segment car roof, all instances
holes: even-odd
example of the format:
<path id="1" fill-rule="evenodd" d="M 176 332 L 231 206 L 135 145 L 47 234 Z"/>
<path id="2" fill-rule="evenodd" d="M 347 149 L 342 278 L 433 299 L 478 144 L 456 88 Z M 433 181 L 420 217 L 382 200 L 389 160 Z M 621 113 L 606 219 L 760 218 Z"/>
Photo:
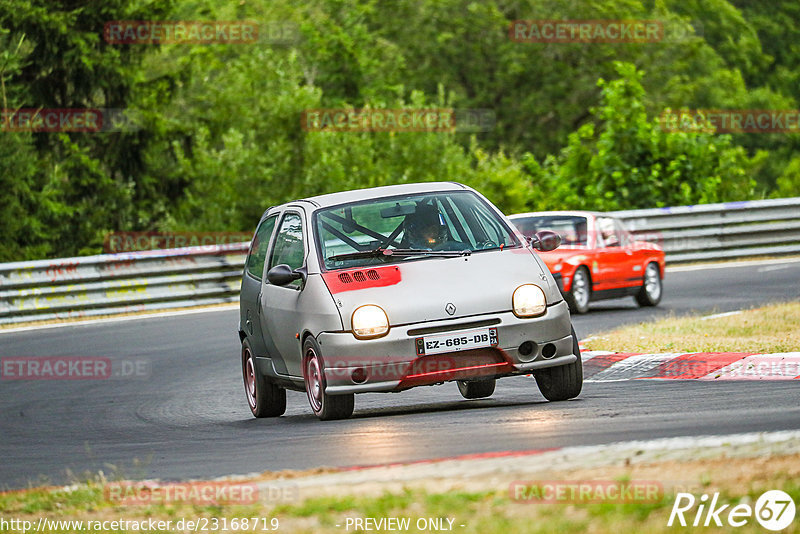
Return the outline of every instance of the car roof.
<path id="1" fill-rule="evenodd" d="M 456 182 L 426 182 L 417 183 L 393 185 L 362 189 L 332 193 L 301 199 L 318 207 L 329 207 L 344 203 L 409 194 L 445 191 L 468 190 L 466 186 Z"/>
<path id="2" fill-rule="evenodd" d="M 571 210 L 556 210 L 550 211 L 529 212 L 509 215 L 509 219 L 538 216 L 573 216 L 596 217 L 605 215 L 605 213 L 593 211 Z"/>

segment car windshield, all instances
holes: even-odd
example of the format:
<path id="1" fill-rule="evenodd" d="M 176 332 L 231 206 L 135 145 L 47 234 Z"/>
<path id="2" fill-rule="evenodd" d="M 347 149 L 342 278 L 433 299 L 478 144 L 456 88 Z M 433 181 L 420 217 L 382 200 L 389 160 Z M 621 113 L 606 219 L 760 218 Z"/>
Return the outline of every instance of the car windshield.
<path id="1" fill-rule="evenodd" d="M 585 216 L 562 215 L 542 215 L 540 216 L 533 216 L 516 218 L 512 219 L 513 224 L 518 228 L 523 235 L 530 237 L 537 232 L 544 230 L 548 230 L 558 233 L 562 239 L 562 245 L 573 246 L 587 246 L 587 220 Z"/>
<path id="2" fill-rule="evenodd" d="M 467 191 L 412 194 L 400 197 L 382 198 L 341 205 L 316 212 L 315 221 L 317 240 L 323 262 L 327 270 L 430 257 L 446 257 L 519 246 L 519 242 L 496 212 L 474 193 Z"/>

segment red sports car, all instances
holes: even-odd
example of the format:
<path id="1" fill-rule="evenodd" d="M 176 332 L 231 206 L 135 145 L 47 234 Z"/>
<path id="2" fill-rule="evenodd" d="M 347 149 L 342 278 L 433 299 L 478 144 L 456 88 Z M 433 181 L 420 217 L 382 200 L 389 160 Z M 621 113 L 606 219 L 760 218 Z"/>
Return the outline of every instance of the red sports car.
<path id="1" fill-rule="evenodd" d="M 664 253 L 661 247 L 653 243 L 635 240 L 618 219 L 602 213 L 575 211 L 554 211 L 519 214 L 508 217 L 527 238 L 542 230 L 552 230 L 562 237 L 562 245 L 554 251 L 539 253 L 558 282 L 565 299 L 574 313 L 584 313 L 588 311 L 590 301 L 631 296 L 642 306 L 656 306 L 661 300 L 665 262 Z"/>

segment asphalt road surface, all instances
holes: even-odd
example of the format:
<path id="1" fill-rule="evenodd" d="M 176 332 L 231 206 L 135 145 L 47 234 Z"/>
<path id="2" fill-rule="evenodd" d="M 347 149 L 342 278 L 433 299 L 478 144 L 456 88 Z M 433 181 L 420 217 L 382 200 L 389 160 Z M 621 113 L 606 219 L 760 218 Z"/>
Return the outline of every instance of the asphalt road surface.
<path id="1" fill-rule="evenodd" d="M 225 311 L 0 334 L 0 356 L 90 356 L 111 358 L 115 369 L 126 369 L 134 377 L 102 380 L 60 381 L 0 381 L 0 489 L 81 480 L 101 470 L 109 477 L 179 479 L 210 477 L 275 470 L 400 462 L 506 450 L 525 450 L 664 437 L 800 429 L 799 384 L 773 381 L 713 383 L 689 381 L 635 381 L 585 384 L 579 399 L 560 403 L 546 403 L 529 376 L 500 380 L 491 399 L 468 401 L 461 398 L 454 383 L 420 388 L 397 394 L 363 394 L 356 397 L 356 412 L 350 421 L 320 422 L 313 416 L 303 393 L 288 392 L 286 416 L 276 419 L 252 419 L 247 407 L 241 382 L 236 310 Z M 573 319 L 581 338 L 620 325 L 673 314 L 724 312 L 769 302 L 800 299 L 800 261 L 696 270 L 667 273 L 662 304 L 656 309 L 639 309 L 631 298 L 594 304 L 590 313 Z"/>

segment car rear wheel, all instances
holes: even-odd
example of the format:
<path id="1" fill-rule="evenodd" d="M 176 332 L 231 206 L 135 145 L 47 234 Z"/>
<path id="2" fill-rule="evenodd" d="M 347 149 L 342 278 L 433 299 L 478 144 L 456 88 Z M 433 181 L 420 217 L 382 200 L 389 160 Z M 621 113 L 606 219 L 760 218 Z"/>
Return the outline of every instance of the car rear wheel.
<path id="1" fill-rule="evenodd" d="M 306 392 L 313 412 L 321 420 L 345 419 L 350 417 L 354 410 L 354 394 L 334 395 L 326 394 L 325 389 L 326 383 L 324 373 L 324 365 L 319 347 L 314 338 L 310 336 L 303 342 L 303 372 Z"/>
<path id="2" fill-rule="evenodd" d="M 458 380 L 457 383 L 458 388 L 462 396 L 466 399 L 472 399 L 485 398 L 491 396 L 495 390 L 496 380 L 494 379 L 485 379 L 483 380 L 473 380 L 469 381 L 463 380 Z"/>
<path id="3" fill-rule="evenodd" d="M 662 282 L 658 265 L 655 263 L 651 263 L 646 266 L 644 277 L 644 282 L 640 290 L 635 296 L 637 303 L 641 306 L 655 306 L 660 302 L 662 294 Z"/>
<path id="4" fill-rule="evenodd" d="M 258 418 L 277 417 L 284 414 L 286 409 L 286 394 L 285 390 L 273 384 L 269 379 L 258 371 L 249 341 L 245 339 L 242 344 L 242 364 L 244 387 L 249 406 L 253 415 Z"/>
<path id="5" fill-rule="evenodd" d="M 591 279 L 588 270 L 583 265 L 575 271 L 570 290 L 565 295 L 565 299 L 569 306 L 571 312 L 579 314 L 583 314 L 587 312 L 589 308 L 589 304 L 591 296 Z"/>
<path id="6" fill-rule="evenodd" d="M 572 331 L 573 339 L 573 353 L 577 356 L 577 360 L 570 364 L 537 370 L 534 374 L 536 382 L 543 396 L 549 401 L 561 401 L 570 399 L 578 396 L 581 392 L 583 379 L 582 362 L 577 337 L 573 327 Z"/>

